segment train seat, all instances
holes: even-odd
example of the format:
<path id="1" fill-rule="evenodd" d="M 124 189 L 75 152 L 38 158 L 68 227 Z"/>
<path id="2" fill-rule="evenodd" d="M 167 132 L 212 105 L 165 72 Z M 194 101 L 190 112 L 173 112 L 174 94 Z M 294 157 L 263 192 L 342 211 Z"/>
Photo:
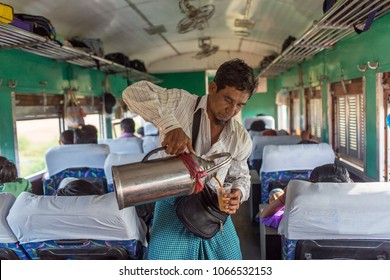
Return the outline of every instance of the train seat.
<path id="1" fill-rule="evenodd" d="M 244 127 L 248 130 L 250 129 L 251 125 L 254 121 L 261 120 L 265 121 L 266 129 L 275 129 L 275 119 L 271 116 L 263 115 L 265 116 L 258 116 L 246 118 L 244 120 Z"/>
<path id="2" fill-rule="evenodd" d="M 143 153 L 147 153 L 154 149 L 158 148 L 160 145 L 159 132 L 157 128 L 151 123 L 150 122 L 146 122 L 144 126 L 143 148 Z"/>
<path id="3" fill-rule="evenodd" d="M 259 172 L 262 163 L 263 157 L 263 150 L 266 145 L 284 145 L 297 144 L 301 139 L 299 136 L 293 135 L 267 136 L 257 134 L 253 136 L 253 142 L 252 151 L 248 161 L 250 168 L 256 170 Z"/>
<path id="4" fill-rule="evenodd" d="M 53 195 L 58 188 L 61 181 L 66 177 L 85 178 L 93 179 L 94 178 L 102 178 L 105 182 L 104 163 L 110 151 L 109 145 L 103 144 L 74 144 L 72 145 L 65 145 L 53 147 L 48 150 L 45 156 L 47 173 L 46 178 L 43 183 L 43 190 L 45 195 Z M 106 188 L 101 191 L 107 192 Z"/>
<path id="5" fill-rule="evenodd" d="M 110 148 L 110 153 L 125 154 L 133 154 L 142 153 L 143 149 L 142 147 L 143 143 L 142 139 L 138 137 L 131 137 L 127 138 L 107 139 L 98 142 L 102 144 L 107 144 Z"/>
<path id="6" fill-rule="evenodd" d="M 108 192 L 114 192 L 113 180 L 112 171 L 112 166 L 122 165 L 132 163 L 139 162 L 143 159 L 145 155 L 144 153 L 132 154 L 122 154 L 110 153 L 106 159 L 105 162 L 104 167 L 105 175 L 107 180 Z"/>
<path id="7" fill-rule="evenodd" d="M 267 203 L 271 182 L 276 182 L 285 185 L 292 179 L 301 179 L 305 180 L 309 178 L 311 172 L 315 167 L 335 162 L 335 155 L 331 146 L 326 143 L 319 143 L 321 144 L 277 145 L 268 145 L 264 147 L 263 154 L 263 162 L 260 170 L 261 192 L 261 199 L 262 203 Z"/>
<path id="8" fill-rule="evenodd" d="M 390 259 L 390 208 L 390 187 L 388 182 L 353 183 L 314 183 L 296 180 L 291 180 L 288 185 L 288 189 L 283 218 L 277 231 L 282 237 L 282 254 L 284 259 Z"/>
<path id="9" fill-rule="evenodd" d="M 41 196 L 24 192 L 16 200 L 10 210 L 7 220 L 18 241 L 32 259 L 143 259 L 147 248 L 146 233 L 146 226 L 138 217 L 134 207 L 130 207 L 119 210 L 114 192 L 98 196 L 93 195 L 85 196 Z"/>
<path id="10" fill-rule="evenodd" d="M 6 219 L 9 213 L 9 211 L 16 199 L 14 195 L 3 191 L 0 195 L 0 259 L 5 260 L 28 259 L 26 253 L 19 243 L 17 239 L 14 234 L 10 228 Z"/>

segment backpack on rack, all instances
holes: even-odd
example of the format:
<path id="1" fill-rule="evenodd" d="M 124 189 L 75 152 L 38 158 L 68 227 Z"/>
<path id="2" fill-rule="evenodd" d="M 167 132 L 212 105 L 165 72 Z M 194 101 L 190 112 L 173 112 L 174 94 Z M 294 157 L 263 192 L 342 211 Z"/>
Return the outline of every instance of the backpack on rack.
<path id="1" fill-rule="evenodd" d="M 285 39 L 285 41 L 283 43 L 281 51 L 282 52 L 288 48 L 296 39 L 296 38 L 290 35 Z"/>
<path id="2" fill-rule="evenodd" d="M 116 52 L 118 53 L 110 53 L 104 56 L 105 59 L 110 60 L 114 62 L 122 65 L 128 67 L 130 67 L 130 61 L 128 57 L 122 53 Z"/>
<path id="3" fill-rule="evenodd" d="M 130 62 L 129 67 L 133 69 L 137 70 L 141 72 L 147 72 L 146 68 L 143 61 L 136 59 L 134 60 L 130 60 Z"/>
<path id="4" fill-rule="evenodd" d="M 32 32 L 38 35 L 49 38 L 51 40 L 56 41 L 56 33 L 55 29 L 51 23 L 48 19 L 42 16 L 38 16 L 26 14 L 16 13 L 14 16 L 20 20 L 24 22 L 29 24 L 30 28 L 28 31 Z"/>
<path id="5" fill-rule="evenodd" d="M 260 61 L 259 66 L 260 71 L 261 71 L 268 67 L 278 55 L 276 54 L 272 54 L 268 56 L 265 56 L 263 59 L 263 60 Z"/>
<path id="6" fill-rule="evenodd" d="M 73 39 L 68 40 L 74 48 L 76 48 L 84 51 L 87 53 L 100 57 L 104 57 L 104 50 L 103 43 L 101 39 L 85 38 L 77 37 L 71 38 Z"/>
<path id="7" fill-rule="evenodd" d="M 371 26 L 375 19 L 375 16 L 378 11 L 377 7 L 376 9 L 377 4 L 374 4 L 369 13 L 368 14 L 366 13 L 370 10 L 365 10 L 371 3 L 371 1 L 362 5 L 361 4 L 362 0 L 357 0 L 359 1 L 354 1 L 354 4 L 348 9 L 340 15 L 337 17 L 342 18 L 346 14 L 353 10 L 355 14 L 362 12 L 360 11 L 365 11 L 361 13 L 365 15 L 364 17 L 363 17 L 353 25 L 355 32 L 358 34 L 362 33 L 370 29 Z M 323 12 L 325 13 L 329 11 L 337 2 L 339 0 L 324 0 L 323 5 Z M 364 25 L 362 29 L 361 29 L 357 27 L 359 25 Z M 356 7 L 360 6 L 361 5 L 358 10 L 355 10 Z M 379 10 L 383 9 L 386 6 L 382 6 Z M 347 3 L 343 5 L 347 5 L 349 3 Z"/>

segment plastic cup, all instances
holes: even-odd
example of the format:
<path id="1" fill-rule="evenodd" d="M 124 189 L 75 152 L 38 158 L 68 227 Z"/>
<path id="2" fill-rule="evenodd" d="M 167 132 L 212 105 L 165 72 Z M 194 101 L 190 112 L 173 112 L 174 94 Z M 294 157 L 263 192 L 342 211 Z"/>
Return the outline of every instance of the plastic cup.
<path id="1" fill-rule="evenodd" d="M 232 184 L 228 183 L 225 183 L 223 187 L 224 188 L 218 188 L 217 190 L 219 209 L 222 211 L 228 211 L 225 208 L 229 201 L 229 198 L 225 197 L 224 198 L 224 194 L 229 193 L 231 192 Z"/>

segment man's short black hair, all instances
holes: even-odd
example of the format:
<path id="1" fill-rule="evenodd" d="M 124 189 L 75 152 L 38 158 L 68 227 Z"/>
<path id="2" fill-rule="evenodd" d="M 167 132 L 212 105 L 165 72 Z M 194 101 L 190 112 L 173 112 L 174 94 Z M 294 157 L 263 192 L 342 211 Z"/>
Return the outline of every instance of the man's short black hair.
<path id="1" fill-rule="evenodd" d="M 74 134 L 73 130 L 66 130 L 62 132 L 60 136 L 60 140 L 62 144 L 66 145 L 67 144 L 73 144 L 74 142 Z"/>
<path id="2" fill-rule="evenodd" d="M 84 125 L 79 128 L 77 128 L 74 132 L 74 143 L 77 144 L 96 144 L 98 143 L 97 136 L 97 129 L 95 126 L 91 125 Z"/>
<path id="3" fill-rule="evenodd" d="M 224 89 L 227 86 L 233 87 L 238 90 L 247 92 L 251 96 L 255 89 L 257 85 L 252 68 L 246 64 L 243 60 L 238 59 L 234 59 L 223 63 L 218 69 L 214 78 L 214 82 L 216 83 L 217 87 L 217 91 Z"/>
<path id="4" fill-rule="evenodd" d="M 120 123 L 120 126 L 123 131 L 127 133 L 134 133 L 135 131 L 135 123 L 133 119 L 131 118 L 124 118 L 126 119 L 122 119 Z"/>

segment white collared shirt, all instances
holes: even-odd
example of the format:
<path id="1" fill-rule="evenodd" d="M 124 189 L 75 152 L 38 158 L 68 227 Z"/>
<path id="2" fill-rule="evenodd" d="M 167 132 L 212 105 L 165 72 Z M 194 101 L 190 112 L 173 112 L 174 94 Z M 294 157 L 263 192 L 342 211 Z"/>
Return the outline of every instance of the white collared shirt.
<path id="1" fill-rule="evenodd" d="M 184 90 L 178 89 L 166 89 L 146 81 L 140 81 L 126 88 L 123 92 L 123 99 L 131 112 L 138 114 L 146 120 L 152 123 L 158 128 L 160 135 L 160 144 L 163 139 L 165 134 L 174 129 L 181 128 L 190 137 L 192 133 L 193 114 L 196 102 L 198 96 L 191 94 Z M 250 176 L 247 161 L 252 149 L 252 142 L 248 133 L 243 126 L 233 119 L 228 121 L 219 137 L 218 141 L 211 146 L 211 132 L 209 119 L 207 113 L 207 96 L 203 96 L 198 106 L 202 111 L 201 123 L 195 150 L 203 159 L 215 154 L 229 152 L 233 158 L 231 164 L 226 168 L 222 168 L 217 172 L 217 176 L 221 182 L 228 182 L 233 184 L 233 188 L 237 188 L 241 190 L 242 194 L 241 202 L 247 200 L 250 194 Z M 215 163 L 221 162 L 224 158 L 215 161 Z"/>

